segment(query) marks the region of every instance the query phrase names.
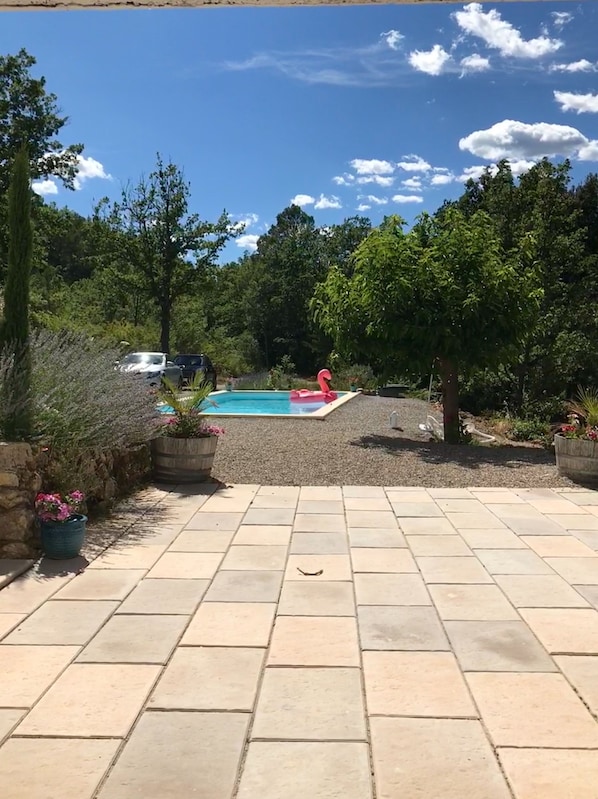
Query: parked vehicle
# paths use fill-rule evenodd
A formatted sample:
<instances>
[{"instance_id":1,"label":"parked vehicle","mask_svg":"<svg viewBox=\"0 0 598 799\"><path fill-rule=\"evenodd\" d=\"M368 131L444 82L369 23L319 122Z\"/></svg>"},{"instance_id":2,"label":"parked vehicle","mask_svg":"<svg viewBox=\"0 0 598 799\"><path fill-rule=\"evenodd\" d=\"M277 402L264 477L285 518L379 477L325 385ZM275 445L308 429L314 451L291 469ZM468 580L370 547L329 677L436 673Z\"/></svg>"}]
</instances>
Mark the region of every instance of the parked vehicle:
<instances>
[{"instance_id":1,"label":"parked vehicle","mask_svg":"<svg viewBox=\"0 0 598 799\"><path fill-rule=\"evenodd\" d=\"M174 363L181 367L184 381L190 383L194 380L197 373L199 372L203 373L205 381L212 384L212 390L216 390L217 386L217 375L216 370L211 361L205 354L178 354L174 359Z\"/></svg>"},{"instance_id":2,"label":"parked vehicle","mask_svg":"<svg viewBox=\"0 0 598 799\"><path fill-rule=\"evenodd\" d=\"M183 376L181 368L168 358L166 354L158 352L134 352L123 357L117 367L123 372L144 378L150 386L158 386L165 377L179 387L183 386Z\"/></svg>"}]
</instances>

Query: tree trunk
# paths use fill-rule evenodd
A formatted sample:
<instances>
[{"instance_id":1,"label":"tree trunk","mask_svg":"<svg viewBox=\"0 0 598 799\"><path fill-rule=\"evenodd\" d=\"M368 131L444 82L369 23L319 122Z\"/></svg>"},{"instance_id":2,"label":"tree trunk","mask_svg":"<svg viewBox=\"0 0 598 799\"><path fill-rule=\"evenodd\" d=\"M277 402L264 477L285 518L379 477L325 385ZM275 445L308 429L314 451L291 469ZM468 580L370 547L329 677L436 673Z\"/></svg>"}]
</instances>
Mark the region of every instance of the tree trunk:
<instances>
[{"instance_id":1,"label":"tree trunk","mask_svg":"<svg viewBox=\"0 0 598 799\"><path fill-rule=\"evenodd\" d=\"M161 338L161 351L168 355L170 352L170 333L171 311L170 303L168 301L164 301L161 305L160 310Z\"/></svg>"},{"instance_id":2,"label":"tree trunk","mask_svg":"<svg viewBox=\"0 0 598 799\"><path fill-rule=\"evenodd\" d=\"M445 443L454 444L460 443L459 404L458 372L456 363L442 360L440 363L440 374L442 382L443 412L444 439Z\"/></svg>"}]
</instances>

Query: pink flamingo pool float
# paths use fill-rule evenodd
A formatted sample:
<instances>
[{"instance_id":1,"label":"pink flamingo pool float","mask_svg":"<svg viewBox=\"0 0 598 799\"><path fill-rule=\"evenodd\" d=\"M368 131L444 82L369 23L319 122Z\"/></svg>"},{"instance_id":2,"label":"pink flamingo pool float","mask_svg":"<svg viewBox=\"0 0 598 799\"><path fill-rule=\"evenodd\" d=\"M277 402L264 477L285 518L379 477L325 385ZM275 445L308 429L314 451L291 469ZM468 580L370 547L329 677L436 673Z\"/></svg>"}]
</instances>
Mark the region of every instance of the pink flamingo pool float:
<instances>
[{"instance_id":1,"label":"pink flamingo pool float","mask_svg":"<svg viewBox=\"0 0 598 799\"><path fill-rule=\"evenodd\" d=\"M332 378L330 371L327 369L323 369L318 372L317 378L321 391L313 391L305 389L293 390L290 393L290 402L305 403L311 402L318 403L328 403L337 399L337 393L330 390L328 383Z\"/></svg>"}]
</instances>

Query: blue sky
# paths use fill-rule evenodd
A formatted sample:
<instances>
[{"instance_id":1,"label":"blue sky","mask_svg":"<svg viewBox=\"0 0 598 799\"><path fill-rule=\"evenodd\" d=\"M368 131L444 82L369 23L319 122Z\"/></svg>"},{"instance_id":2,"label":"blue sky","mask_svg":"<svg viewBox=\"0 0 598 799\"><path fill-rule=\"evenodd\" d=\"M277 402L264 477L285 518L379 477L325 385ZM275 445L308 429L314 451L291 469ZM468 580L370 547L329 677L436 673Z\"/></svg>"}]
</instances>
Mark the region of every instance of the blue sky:
<instances>
[{"instance_id":1,"label":"blue sky","mask_svg":"<svg viewBox=\"0 0 598 799\"><path fill-rule=\"evenodd\" d=\"M505 156L519 173L543 156L572 158L576 181L598 168L598 3L524 3L286 8L222 8L2 13L0 52L13 53L23 46L38 60L35 74L43 74L70 120L61 141L86 144L77 191L70 192L49 181L37 187L50 200L88 215L99 197L118 197L121 186L152 170L157 150L183 168L192 190L192 210L214 220L224 207L234 218L248 221L244 236L227 247L225 257L233 260L275 221L276 215L294 199L323 226L362 212L377 224L385 214L398 213L410 221L423 210L433 211L447 198L460 195L464 179Z\"/></svg>"}]
</instances>

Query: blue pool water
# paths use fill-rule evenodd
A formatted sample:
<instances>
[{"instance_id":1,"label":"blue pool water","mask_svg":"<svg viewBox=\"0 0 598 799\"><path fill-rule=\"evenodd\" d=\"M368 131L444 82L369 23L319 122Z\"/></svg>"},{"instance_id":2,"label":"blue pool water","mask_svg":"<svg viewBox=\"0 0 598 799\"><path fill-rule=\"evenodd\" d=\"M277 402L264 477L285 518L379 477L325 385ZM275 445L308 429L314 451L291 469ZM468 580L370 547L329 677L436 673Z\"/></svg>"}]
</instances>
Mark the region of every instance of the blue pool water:
<instances>
[{"instance_id":1,"label":"blue pool water","mask_svg":"<svg viewBox=\"0 0 598 799\"><path fill-rule=\"evenodd\" d=\"M217 407L207 405L204 409L204 413L213 415L250 414L260 415L267 414L280 415L303 414L308 415L324 407L327 403L290 403L290 392L276 391L233 391L214 395L209 398L217 403ZM161 411L167 413L173 409L164 406ZM338 397L342 396L347 392L339 392Z\"/></svg>"}]
</instances>

